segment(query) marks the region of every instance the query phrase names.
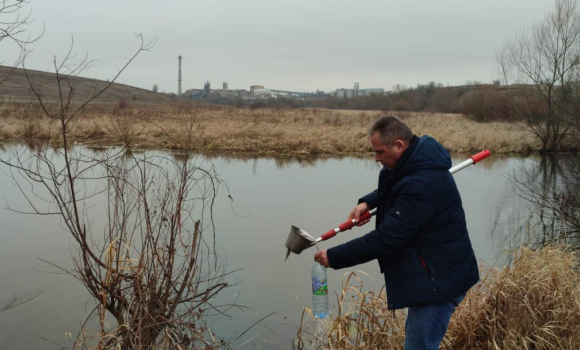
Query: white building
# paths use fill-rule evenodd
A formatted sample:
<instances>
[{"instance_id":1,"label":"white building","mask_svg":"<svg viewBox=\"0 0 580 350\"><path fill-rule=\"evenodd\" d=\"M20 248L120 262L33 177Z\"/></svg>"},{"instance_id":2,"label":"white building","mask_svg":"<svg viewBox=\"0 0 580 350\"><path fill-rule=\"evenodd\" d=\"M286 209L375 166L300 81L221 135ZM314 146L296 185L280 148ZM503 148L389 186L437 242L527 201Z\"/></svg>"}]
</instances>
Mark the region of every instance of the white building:
<instances>
[{"instance_id":1,"label":"white building","mask_svg":"<svg viewBox=\"0 0 580 350\"><path fill-rule=\"evenodd\" d=\"M363 89L359 90L359 95L362 96L368 96L372 94L378 94L380 95L384 94L384 88L370 88L368 89Z\"/></svg>"},{"instance_id":2,"label":"white building","mask_svg":"<svg viewBox=\"0 0 580 350\"><path fill-rule=\"evenodd\" d=\"M362 89L358 90L358 94L354 89L346 89L340 88L342 89L338 89L334 92L334 96L340 98L351 98L355 96L369 96L374 93L375 94L383 94L385 89L381 88L376 88Z\"/></svg>"},{"instance_id":3,"label":"white building","mask_svg":"<svg viewBox=\"0 0 580 350\"><path fill-rule=\"evenodd\" d=\"M342 89L337 89L335 93L335 96L339 98L350 98L354 96L354 89L346 89L340 88Z\"/></svg>"},{"instance_id":4,"label":"white building","mask_svg":"<svg viewBox=\"0 0 580 350\"><path fill-rule=\"evenodd\" d=\"M254 91L254 95L257 96L272 97L276 98L277 97L277 93L272 91L268 89L255 89Z\"/></svg>"}]
</instances>

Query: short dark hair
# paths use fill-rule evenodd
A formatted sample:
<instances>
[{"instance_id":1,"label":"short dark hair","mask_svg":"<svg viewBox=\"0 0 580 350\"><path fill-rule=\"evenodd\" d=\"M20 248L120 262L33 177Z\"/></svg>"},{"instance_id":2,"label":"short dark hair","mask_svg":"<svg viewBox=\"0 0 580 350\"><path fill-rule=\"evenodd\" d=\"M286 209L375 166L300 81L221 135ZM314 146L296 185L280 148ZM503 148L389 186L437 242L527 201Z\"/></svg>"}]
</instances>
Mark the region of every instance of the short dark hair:
<instances>
[{"instance_id":1,"label":"short dark hair","mask_svg":"<svg viewBox=\"0 0 580 350\"><path fill-rule=\"evenodd\" d=\"M399 117L390 115L391 116L384 116L375 121L371 128L369 130L369 138L376 132L379 132L380 139L383 144L389 147L397 140L401 140L407 143L411 143L414 135L409 127Z\"/></svg>"}]
</instances>

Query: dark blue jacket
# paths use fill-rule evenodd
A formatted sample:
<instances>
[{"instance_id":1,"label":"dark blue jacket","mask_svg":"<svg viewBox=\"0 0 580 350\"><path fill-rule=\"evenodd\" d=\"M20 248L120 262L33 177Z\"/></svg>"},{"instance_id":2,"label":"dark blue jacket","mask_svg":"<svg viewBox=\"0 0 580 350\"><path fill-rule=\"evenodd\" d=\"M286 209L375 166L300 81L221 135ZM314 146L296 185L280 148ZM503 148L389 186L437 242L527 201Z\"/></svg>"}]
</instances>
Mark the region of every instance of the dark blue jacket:
<instances>
[{"instance_id":1,"label":"dark blue jacket","mask_svg":"<svg viewBox=\"0 0 580 350\"><path fill-rule=\"evenodd\" d=\"M428 136L416 137L401 157L392 172L385 167L380 172L378 189L359 200L368 203L371 209L377 207L376 229L361 237L327 250L330 265L334 270L349 267L377 259L386 282L388 308L393 309L437 303L451 300L465 292L479 280L478 266L469 238L461 199L453 177L449 172L451 161L449 153L435 140ZM421 257L426 265L421 264Z\"/></svg>"}]
</instances>

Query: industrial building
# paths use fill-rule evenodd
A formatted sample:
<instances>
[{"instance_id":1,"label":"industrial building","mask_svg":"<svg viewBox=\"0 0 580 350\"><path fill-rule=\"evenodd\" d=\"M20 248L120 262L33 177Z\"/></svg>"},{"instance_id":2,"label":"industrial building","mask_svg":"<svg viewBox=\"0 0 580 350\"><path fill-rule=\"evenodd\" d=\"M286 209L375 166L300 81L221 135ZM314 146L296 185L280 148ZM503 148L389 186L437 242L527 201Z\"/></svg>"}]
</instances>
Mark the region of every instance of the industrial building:
<instances>
[{"instance_id":1,"label":"industrial building","mask_svg":"<svg viewBox=\"0 0 580 350\"><path fill-rule=\"evenodd\" d=\"M369 96L372 94L383 94L385 93L384 88L369 88L367 89L363 89L359 90L359 96Z\"/></svg>"},{"instance_id":2,"label":"industrial building","mask_svg":"<svg viewBox=\"0 0 580 350\"><path fill-rule=\"evenodd\" d=\"M199 99L213 95L229 98L253 99L258 98L264 99L271 98L283 97L304 99L305 98L326 98L330 97L345 98L350 98L358 96L369 96L373 94L385 94L384 88L377 88L359 89L359 82L354 82L354 89L347 89L341 88L329 93L325 93L321 91L311 92L297 92L271 89L267 89L261 85L252 85L249 92L245 90L228 90L228 82L223 82L221 90L212 90L210 81L206 81L203 89L189 89L183 94L192 99ZM182 96L182 72L181 70L182 56L178 56L178 96Z\"/></svg>"},{"instance_id":3,"label":"industrial building","mask_svg":"<svg viewBox=\"0 0 580 350\"><path fill-rule=\"evenodd\" d=\"M254 95L260 97L272 97L276 98L277 97L277 93L269 89L266 89L262 88L260 89L254 89L253 92Z\"/></svg>"},{"instance_id":4,"label":"industrial building","mask_svg":"<svg viewBox=\"0 0 580 350\"><path fill-rule=\"evenodd\" d=\"M250 93L252 93L253 94L255 90L263 90L264 88L264 86L258 85L252 85L254 86L250 86Z\"/></svg>"},{"instance_id":5,"label":"industrial building","mask_svg":"<svg viewBox=\"0 0 580 350\"><path fill-rule=\"evenodd\" d=\"M369 96L372 94L384 94L384 88L380 88L358 89L348 89L340 88L342 89L338 89L337 88L333 95L332 91L331 94L332 95L339 98L351 98L357 96Z\"/></svg>"}]
</instances>

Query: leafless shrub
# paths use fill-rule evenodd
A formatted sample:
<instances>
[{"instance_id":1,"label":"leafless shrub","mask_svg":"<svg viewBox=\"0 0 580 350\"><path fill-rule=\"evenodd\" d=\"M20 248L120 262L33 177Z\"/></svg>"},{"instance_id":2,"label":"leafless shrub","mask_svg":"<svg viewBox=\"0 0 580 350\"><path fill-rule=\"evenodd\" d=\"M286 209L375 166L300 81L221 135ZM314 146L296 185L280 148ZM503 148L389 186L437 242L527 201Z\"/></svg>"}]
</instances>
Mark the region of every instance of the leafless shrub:
<instances>
[{"instance_id":1,"label":"leafless shrub","mask_svg":"<svg viewBox=\"0 0 580 350\"><path fill-rule=\"evenodd\" d=\"M120 113L112 114L109 118L109 124L107 125L107 129L108 133L114 135L116 139L124 146L129 148L133 142L140 134L141 130L137 129L133 116L130 113L122 112Z\"/></svg>"},{"instance_id":2,"label":"leafless shrub","mask_svg":"<svg viewBox=\"0 0 580 350\"><path fill-rule=\"evenodd\" d=\"M53 266L73 276L84 285L93 298L95 307L70 347L76 349L195 349L228 348L231 343L220 339L209 329L208 318L225 313L236 304L217 306L210 301L229 284L226 279L229 273L215 246L215 227L213 217L213 204L222 183L213 167L201 168L193 154L197 135L194 115L180 131L181 157L159 156L145 152L137 155L129 149L133 135L128 116L115 124L124 138L124 147L104 150L95 155L86 154L82 149L70 148L70 128L86 106L105 90L100 91L79 105L73 104L74 87L67 78L86 68L86 60L71 70L70 51L61 64L54 62L58 87L63 95L68 96L53 109L29 79L30 87L38 98L46 119L57 121L63 148L51 148L47 142L38 144L34 152L29 154L18 149L6 159L0 159L10 170L15 179L24 179L30 186L28 191L15 181L30 204L29 214L61 216L64 227L76 244L76 253L73 257L74 267L72 271ZM95 221L105 223L100 227L96 227L92 208L94 203L106 203L106 217ZM141 46L127 65L141 52L149 50L154 42L145 44L140 36ZM33 197L39 197L49 206L40 207ZM86 327L89 322L96 322L96 327Z\"/></svg>"},{"instance_id":3,"label":"leafless shrub","mask_svg":"<svg viewBox=\"0 0 580 350\"><path fill-rule=\"evenodd\" d=\"M19 133L20 137L24 139L25 141L29 141L36 140L38 137L40 133L40 128L37 122L33 121L28 121L23 125L22 125L19 131Z\"/></svg>"},{"instance_id":4,"label":"leafless shrub","mask_svg":"<svg viewBox=\"0 0 580 350\"><path fill-rule=\"evenodd\" d=\"M87 138L92 139L100 139L104 137L105 137L106 133L102 126L97 123L98 122L93 122L90 126L90 127L86 135Z\"/></svg>"},{"instance_id":5,"label":"leafless shrub","mask_svg":"<svg viewBox=\"0 0 580 350\"><path fill-rule=\"evenodd\" d=\"M490 88L488 89L482 89L474 91L465 97L463 104L463 113L471 119L477 122L508 121L512 121L516 118L510 112L510 101L507 95L495 88Z\"/></svg>"}]
</instances>

